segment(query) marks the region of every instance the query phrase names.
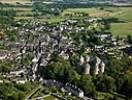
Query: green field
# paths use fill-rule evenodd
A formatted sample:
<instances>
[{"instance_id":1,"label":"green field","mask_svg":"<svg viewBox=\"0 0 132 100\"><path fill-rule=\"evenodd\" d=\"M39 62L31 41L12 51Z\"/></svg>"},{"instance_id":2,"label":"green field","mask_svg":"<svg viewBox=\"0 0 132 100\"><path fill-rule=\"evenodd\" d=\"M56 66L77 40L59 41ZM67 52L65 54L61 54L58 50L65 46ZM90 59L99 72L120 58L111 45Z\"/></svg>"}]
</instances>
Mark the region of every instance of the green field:
<instances>
[{"instance_id":1,"label":"green field","mask_svg":"<svg viewBox=\"0 0 132 100\"><path fill-rule=\"evenodd\" d=\"M127 22L129 23L112 23L111 26L111 32L116 36L118 36L123 37L128 35L132 35L132 22Z\"/></svg>"},{"instance_id":2,"label":"green field","mask_svg":"<svg viewBox=\"0 0 132 100\"><path fill-rule=\"evenodd\" d=\"M78 11L78 13L82 12L87 14L93 17L114 17L118 18L122 20L132 21L132 7L107 7L102 10L101 11L99 7L96 8L72 8L64 10L65 11L61 14L63 15L69 13L67 14L72 13L77 13Z\"/></svg>"},{"instance_id":3,"label":"green field","mask_svg":"<svg viewBox=\"0 0 132 100\"><path fill-rule=\"evenodd\" d=\"M108 16L109 13L105 11L102 11L97 8L69 8L71 9L67 9L61 14L63 15L67 14L80 13L85 13L91 16L100 17L104 16Z\"/></svg>"},{"instance_id":4,"label":"green field","mask_svg":"<svg viewBox=\"0 0 132 100\"><path fill-rule=\"evenodd\" d=\"M18 4L14 5L15 4L9 4L9 6L6 6L2 7L2 9L7 10L12 10L16 12L15 20L26 19L31 19L33 14L32 9L32 7L28 5L24 5L22 8L22 6ZM14 0L14 1L15 1L16 0ZM22 1L23 0L21 0L21 1ZM17 5L17 6L16 7L16 5ZM1 6L0 5L0 7L1 7Z\"/></svg>"},{"instance_id":5,"label":"green field","mask_svg":"<svg viewBox=\"0 0 132 100\"><path fill-rule=\"evenodd\" d=\"M100 9L100 7L96 7L91 8L72 8L66 9L58 16L48 16L50 17L44 16L39 16L41 17L37 19L40 20L43 22L47 21L48 22L53 23L62 21L69 18L70 17L65 15L68 14L81 13L85 13L85 17L87 16L97 17L112 18L110 17L117 18L121 21L124 21L124 23L111 23L111 31L115 36L119 35L120 36L125 36L129 34L132 34L132 7L106 7L102 9ZM25 19L25 20L28 19L33 19L33 18L32 14L33 16L32 7L30 6L28 6L24 8L22 7L6 7L3 9L12 9L16 11L17 16L15 18L16 20ZM85 18L83 17L81 17L73 16L73 18ZM8 1L10 0L6 0Z\"/></svg>"},{"instance_id":6,"label":"green field","mask_svg":"<svg viewBox=\"0 0 132 100\"><path fill-rule=\"evenodd\" d=\"M111 32L112 32L114 36L127 36L128 34L132 35L132 7L107 7L102 10L99 9L101 8L73 8L67 9L62 13L63 17L65 14L78 13L82 12L88 14L89 16L96 17L100 17L109 18L114 17L112 18L117 18L121 21L123 21L126 23L112 23L111 26Z\"/></svg>"},{"instance_id":7,"label":"green field","mask_svg":"<svg viewBox=\"0 0 132 100\"><path fill-rule=\"evenodd\" d=\"M102 10L99 9L101 8L71 8L64 10L60 16L58 17L53 17L45 20L44 18L43 21L54 22L58 22L63 20L67 18L65 15L66 14L81 13L81 12L91 16L94 17L100 17L109 18L114 17L112 18L117 18L121 21L124 21L124 23L111 23L111 30L110 30L113 34L115 36L119 36L123 37L128 35L128 34L132 35L132 7L107 7Z\"/></svg>"},{"instance_id":8,"label":"green field","mask_svg":"<svg viewBox=\"0 0 132 100\"><path fill-rule=\"evenodd\" d=\"M14 10L15 11L17 16L23 16L32 15L32 8L26 7L28 8L16 7L8 7L4 9L7 10Z\"/></svg>"}]
</instances>

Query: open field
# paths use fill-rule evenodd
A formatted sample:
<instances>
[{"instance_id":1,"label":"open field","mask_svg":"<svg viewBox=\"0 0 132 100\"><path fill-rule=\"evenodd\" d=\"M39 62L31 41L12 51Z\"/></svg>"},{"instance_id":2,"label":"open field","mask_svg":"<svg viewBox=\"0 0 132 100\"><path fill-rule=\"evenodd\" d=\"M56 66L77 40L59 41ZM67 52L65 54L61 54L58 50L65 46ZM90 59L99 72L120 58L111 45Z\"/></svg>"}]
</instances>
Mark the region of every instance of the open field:
<instances>
[{"instance_id":1,"label":"open field","mask_svg":"<svg viewBox=\"0 0 132 100\"><path fill-rule=\"evenodd\" d=\"M129 23L112 23L111 28L111 32L116 36L118 36L123 37L128 35L132 35L132 22L127 22Z\"/></svg>"},{"instance_id":2,"label":"open field","mask_svg":"<svg viewBox=\"0 0 132 100\"><path fill-rule=\"evenodd\" d=\"M5 3L6 1L10 2L9 1L11 2L11 3L9 3L8 4L10 5L7 6L6 4L0 5L0 8L1 6L3 10L12 10L16 12L16 16L16 19L20 19L21 18L17 18L18 17L20 17L25 19L27 19L23 17L29 17L33 14L32 10L32 6L28 5L18 4L10 4L12 3L14 2L16 1L24 1L22 2L26 1L30 1L28 0L23 0L25 1L21 0L13 0L10 1L10 0L6 0ZM1 0L0 1L1 3ZM11 1L12 1L13 1L13 2L12 2Z\"/></svg>"},{"instance_id":3,"label":"open field","mask_svg":"<svg viewBox=\"0 0 132 100\"><path fill-rule=\"evenodd\" d=\"M23 11L28 12L26 11L31 12L32 8L30 7L22 8L24 7L6 7L2 8L5 10L9 10L12 9L17 12Z\"/></svg>"},{"instance_id":4,"label":"open field","mask_svg":"<svg viewBox=\"0 0 132 100\"><path fill-rule=\"evenodd\" d=\"M66 14L79 13L85 13L91 16L102 17L103 15L108 16L109 12L99 10L97 7L97 9L95 8L69 8L71 9L66 9L62 14L62 15Z\"/></svg>"},{"instance_id":5,"label":"open field","mask_svg":"<svg viewBox=\"0 0 132 100\"><path fill-rule=\"evenodd\" d=\"M125 36L129 34L132 35L132 7L107 7L102 10L99 8L74 8L66 9L62 14L63 16L68 13L69 14L74 13L78 13L82 12L87 14L93 17L100 17L109 18L114 17L112 18L117 18L121 21L123 21L126 23L112 23L111 26L111 31L115 36L119 35L120 36Z\"/></svg>"},{"instance_id":6,"label":"open field","mask_svg":"<svg viewBox=\"0 0 132 100\"><path fill-rule=\"evenodd\" d=\"M102 10L101 11L99 7L96 8L72 8L64 10L65 11L61 14L63 15L69 13L73 13L80 12L78 13L82 12L87 14L93 17L114 17L118 18L122 20L132 21L132 12L131 14L132 10L132 7L109 7L105 8Z\"/></svg>"},{"instance_id":7,"label":"open field","mask_svg":"<svg viewBox=\"0 0 132 100\"><path fill-rule=\"evenodd\" d=\"M83 12L87 13L91 16L100 17L104 17L108 18L111 17L118 18L120 20L126 22L124 23L112 23L111 26L111 30L110 30L113 34L115 36L122 36L120 37L127 36L129 33L131 36L132 32L132 8L130 7L126 8L128 7L121 7L117 8L113 7L107 7L109 8L105 8L103 11L98 8L82 8L68 9L63 12L60 16L47 18L42 18L41 21L43 22L47 21L51 23L62 21L66 19L67 19L67 17L63 15L68 12L70 13L77 12ZM28 18L32 18L30 17L25 17L25 19ZM21 18L19 17L16 19L21 19L22 17Z\"/></svg>"},{"instance_id":8,"label":"open field","mask_svg":"<svg viewBox=\"0 0 132 100\"><path fill-rule=\"evenodd\" d=\"M30 15L28 14L32 15L32 8L30 7L22 8L24 7L6 7L2 9L7 10L14 10L16 13L16 15L21 16L25 15L23 16L28 15Z\"/></svg>"},{"instance_id":9,"label":"open field","mask_svg":"<svg viewBox=\"0 0 132 100\"><path fill-rule=\"evenodd\" d=\"M125 36L129 34L132 34L132 7L106 7L102 9L99 7L95 7L91 8L70 8L65 10L58 16L52 16L48 17L48 18L44 16L39 16L41 17L37 19L40 20L43 22L47 21L51 23L59 22L64 20L68 18L68 17L64 15L68 14L81 13L86 13L84 14L89 15L93 17L100 17L109 18L114 17L112 18L117 18L121 21L123 21L126 23L111 23L111 31L115 36L119 35L120 36ZM3 9L14 9L12 10L16 11L17 16L15 18L16 20L25 19L25 20L28 19L33 19L33 15L32 8L31 6L24 7L18 6L16 7L6 7ZM30 0L0 0L0 2L13 2L11 3L20 2L30 2ZM74 18L84 18L82 17L78 17L74 16Z\"/></svg>"},{"instance_id":10,"label":"open field","mask_svg":"<svg viewBox=\"0 0 132 100\"><path fill-rule=\"evenodd\" d=\"M23 16L22 17L18 16L20 17L15 17L16 22L17 21L22 19L25 20L33 19L33 17L29 17Z\"/></svg>"}]
</instances>

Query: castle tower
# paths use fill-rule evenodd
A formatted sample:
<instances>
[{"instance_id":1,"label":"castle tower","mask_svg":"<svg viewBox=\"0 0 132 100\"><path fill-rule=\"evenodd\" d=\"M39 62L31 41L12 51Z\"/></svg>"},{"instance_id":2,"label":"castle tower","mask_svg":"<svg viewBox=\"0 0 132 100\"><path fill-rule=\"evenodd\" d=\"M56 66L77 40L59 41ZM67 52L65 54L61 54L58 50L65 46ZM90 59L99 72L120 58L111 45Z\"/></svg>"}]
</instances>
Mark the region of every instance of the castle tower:
<instances>
[{"instance_id":1,"label":"castle tower","mask_svg":"<svg viewBox=\"0 0 132 100\"><path fill-rule=\"evenodd\" d=\"M101 67L100 70L101 73L104 73L105 69L105 64L102 60L100 66Z\"/></svg>"},{"instance_id":2,"label":"castle tower","mask_svg":"<svg viewBox=\"0 0 132 100\"><path fill-rule=\"evenodd\" d=\"M95 75L99 74L99 69L100 71L99 67L100 63L101 63L101 59L97 57L96 56L96 60L95 69Z\"/></svg>"},{"instance_id":3,"label":"castle tower","mask_svg":"<svg viewBox=\"0 0 132 100\"><path fill-rule=\"evenodd\" d=\"M85 63L87 64L84 64L84 74L90 74L90 67L91 67L89 63Z\"/></svg>"},{"instance_id":4,"label":"castle tower","mask_svg":"<svg viewBox=\"0 0 132 100\"><path fill-rule=\"evenodd\" d=\"M31 70L32 72L32 79L30 80L34 81L37 77L36 74L38 67L38 60L40 60L36 57L35 56L32 60Z\"/></svg>"}]
</instances>

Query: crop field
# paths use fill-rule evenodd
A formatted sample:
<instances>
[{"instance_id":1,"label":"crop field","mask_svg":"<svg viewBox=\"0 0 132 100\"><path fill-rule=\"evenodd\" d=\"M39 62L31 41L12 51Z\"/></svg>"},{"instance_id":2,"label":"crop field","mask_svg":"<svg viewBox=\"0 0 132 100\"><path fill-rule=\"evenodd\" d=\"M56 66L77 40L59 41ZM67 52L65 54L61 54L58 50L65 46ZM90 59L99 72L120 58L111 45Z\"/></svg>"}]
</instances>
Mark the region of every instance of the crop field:
<instances>
[{"instance_id":1,"label":"crop field","mask_svg":"<svg viewBox=\"0 0 132 100\"><path fill-rule=\"evenodd\" d=\"M130 7L107 7L102 10L98 7L96 8L74 8L66 9L62 14L62 15L70 13L77 13L78 11L78 13L82 12L88 14L89 16L96 17L114 17L118 18L122 20L125 20L132 21L132 15L131 11L132 13L132 8Z\"/></svg>"},{"instance_id":2,"label":"crop field","mask_svg":"<svg viewBox=\"0 0 132 100\"><path fill-rule=\"evenodd\" d=\"M25 12L23 11L27 12L31 12L32 8L30 7L24 7L26 8L20 7L4 7L3 9L7 10L12 9L17 12L21 12L21 11Z\"/></svg>"},{"instance_id":3,"label":"crop field","mask_svg":"<svg viewBox=\"0 0 132 100\"><path fill-rule=\"evenodd\" d=\"M108 16L109 12L103 11L102 9L102 11L97 8L69 8L71 9L66 9L63 13L62 15L76 13L85 13L91 16L97 17Z\"/></svg>"},{"instance_id":4,"label":"crop field","mask_svg":"<svg viewBox=\"0 0 132 100\"><path fill-rule=\"evenodd\" d=\"M124 23L112 23L111 26L111 32L116 36L124 37L128 35L132 35L132 8L120 8L120 11L116 12L118 13L114 12L114 13L110 15L113 17L117 18L122 21L124 21Z\"/></svg>"},{"instance_id":5,"label":"crop field","mask_svg":"<svg viewBox=\"0 0 132 100\"><path fill-rule=\"evenodd\" d=\"M111 23L111 30L110 30L115 36L119 35L120 36L125 36L129 34L132 34L132 7L104 7L103 9L99 7L93 7L91 8L72 8L66 9L58 16L51 16L47 18L46 16L39 16L42 17L38 20L41 20L43 22L47 21L51 23L58 22L62 21L68 18L69 17L64 15L68 14L81 13L85 13L85 15L95 17L100 17L109 18L114 17L112 18L117 18L121 21L124 21L121 23ZM24 7L19 6L15 7L6 7L3 9L14 9L12 10L16 11L16 15L18 15L14 18L17 20L22 19L32 19L33 17L32 7L30 6ZM31 2L31 0L0 0L0 2L7 3L14 3L18 2L22 3ZM74 16L74 18L84 18L82 17L78 17Z\"/></svg>"},{"instance_id":6,"label":"crop field","mask_svg":"<svg viewBox=\"0 0 132 100\"><path fill-rule=\"evenodd\" d=\"M17 21L22 19L25 20L33 19L33 17L21 16L17 17L15 17L16 22Z\"/></svg>"},{"instance_id":7,"label":"crop field","mask_svg":"<svg viewBox=\"0 0 132 100\"><path fill-rule=\"evenodd\" d=\"M30 16L31 17L33 13L32 12L32 6L28 5L24 5L27 3L30 3L32 1L30 0L0 0L1 3L6 3L1 5L0 6L1 7L3 8L1 9L8 10L12 10L16 12L16 17L15 18L16 20L23 19L28 19L29 18L30 20ZM10 4L8 6L5 4ZM18 2L20 3L17 3Z\"/></svg>"},{"instance_id":8,"label":"crop field","mask_svg":"<svg viewBox=\"0 0 132 100\"><path fill-rule=\"evenodd\" d=\"M73 13L78 13L82 12L88 14L89 16L96 17L100 17L109 18L114 17L112 18L117 18L121 21L124 21L124 23L111 23L111 31L116 37L117 35L122 37L123 36L127 36L128 34L132 35L132 7L107 7L102 9L98 8L73 8L67 9L61 14L63 15Z\"/></svg>"},{"instance_id":9,"label":"crop field","mask_svg":"<svg viewBox=\"0 0 132 100\"><path fill-rule=\"evenodd\" d=\"M30 7L22 8L24 7L4 7L4 10L13 10L17 13L15 14L19 16L23 16L27 15L32 14L32 8Z\"/></svg>"}]
</instances>

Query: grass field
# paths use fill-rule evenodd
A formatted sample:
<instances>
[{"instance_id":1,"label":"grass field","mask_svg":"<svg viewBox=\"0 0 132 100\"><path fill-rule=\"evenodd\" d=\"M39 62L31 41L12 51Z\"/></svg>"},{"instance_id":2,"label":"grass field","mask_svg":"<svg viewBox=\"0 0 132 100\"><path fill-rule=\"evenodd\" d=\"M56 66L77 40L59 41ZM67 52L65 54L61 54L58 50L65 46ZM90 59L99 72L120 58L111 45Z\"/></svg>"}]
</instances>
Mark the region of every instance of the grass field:
<instances>
[{"instance_id":1,"label":"grass field","mask_svg":"<svg viewBox=\"0 0 132 100\"><path fill-rule=\"evenodd\" d=\"M62 21L68 18L68 17L64 15L67 14L71 14L79 12L80 13L82 12L93 17L101 17L108 18L112 17L117 18L120 20L126 22L124 23L112 23L111 26L111 31L115 36L119 35L120 36L125 36L129 34L132 34L132 7L106 7L103 9L102 10L98 7L96 8L70 8L63 11L60 16L53 16L48 18L44 16L43 16L38 20L41 20L43 22L47 21L51 23L58 22ZM32 7L25 7L27 8L19 7L7 7L4 9L11 9L15 10L18 16L14 18L17 20L22 19L30 19L34 18L32 16L33 13L32 12ZM0 2L13 2L11 3L20 2L30 2L30 0L0 0ZM74 18L76 18L75 15Z\"/></svg>"},{"instance_id":2,"label":"grass field","mask_svg":"<svg viewBox=\"0 0 132 100\"><path fill-rule=\"evenodd\" d=\"M63 15L67 13L71 13L80 12L86 13L91 16L94 17L114 17L118 18L122 20L132 21L132 7L106 7L108 8L104 8L104 10L100 10L100 8L73 8L67 9L61 14Z\"/></svg>"},{"instance_id":3,"label":"grass field","mask_svg":"<svg viewBox=\"0 0 132 100\"><path fill-rule=\"evenodd\" d=\"M128 35L132 35L132 22L127 22L129 23L112 23L111 28L111 32L116 36L118 36L123 37Z\"/></svg>"},{"instance_id":4,"label":"grass field","mask_svg":"<svg viewBox=\"0 0 132 100\"><path fill-rule=\"evenodd\" d=\"M22 17L18 16L20 17L15 17L16 22L17 21L22 19L25 20L33 19L33 17L21 16Z\"/></svg>"},{"instance_id":5,"label":"grass field","mask_svg":"<svg viewBox=\"0 0 132 100\"><path fill-rule=\"evenodd\" d=\"M111 26L111 32L112 32L114 36L119 36L123 37L129 35L127 34L131 34L132 36L132 15L131 11L132 13L132 8L130 7L121 7L117 8L113 7L110 7L106 8L104 10L100 10L99 8L79 8L71 9L67 9L60 15L62 16L53 17L46 19L48 18L43 18L40 20L44 22L47 21L51 23L58 22L59 22L64 20L68 18L63 15L66 13L80 12L84 12L87 13L91 16L98 17L107 17L105 18L113 17L117 18L122 21L125 21L125 23L112 23ZM30 18L32 17L25 17L25 19ZM16 19L20 19L23 17L19 17Z\"/></svg>"},{"instance_id":6,"label":"grass field","mask_svg":"<svg viewBox=\"0 0 132 100\"><path fill-rule=\"evenodd\" d=\"M105 11L102 11L97 8L98 9L94 8L69 8L71 9L66 9L62 14L62 15L70 13L75 13L80 12L78 13L82 12L88 14L88 15L97 17L108 16L109 13Z\"/></svg>"},{"instance_id":7,"label":"grass field","mask_svg":"<svg viewBox=\"0 0 132 100\"><path fill-rule=\"evenodd\" d=\"M32 12L32 8L30 7L22 8L24 7L5 7L4 10L14 10L16 13L16 15L21 16L25 15L29 15L30 14L31 16Z\"/></svg>"},{"instance_id":8,"label":"grass field","mask_svg":"<svg viewBox=\"0 0 132 100\"><path fill-rule=\"evenodd\" d=\"M10 5L7 6L6 4L0 5L1 8L2 6L2 9L7 10L14 10L15 11L17 16L18 16L18 18L16 17L14 18L19 19L21 18L28 19L30 14L31 16L32 14L32 7L28 5L22 5L28 3L29 3L32 1L30 0L0 0L0 3L6 3ZM17 4L18 1L20 4Z\"/></svg>"},{"instance_id":9,"label":"grass field","mask_svg":"<svg viewBox=\"0 0 132 100\"><path fill-rule=\"evenodd\" d=\"M112 23L111 26L111 31L116 37L117 35L122 37L123 36L127 36L128 34L132 35L132 7L108 7L104 8L103 10L101 10L98 8L73 8L67 9L61 14L64 15L68 13L70 14L71 13L80 12L78 13L82 12L87 14L93 17L101 17L108 18L112 17L117 18L121 21L123 21L126 23Z\"/></svg>"},{"instance_id":10,"label":"grass field","mask_svg":"<svg viewBox=\"0 0 132 100\"><path fill-rule=\"evenodd\" d=\"M17 12L25 11L25 12L29 11L27 12L31 12L32 8L30 7L22 8L24 7L5 7L2 9L8 10L12 9Z\"/></svg>"}]
</instances>

